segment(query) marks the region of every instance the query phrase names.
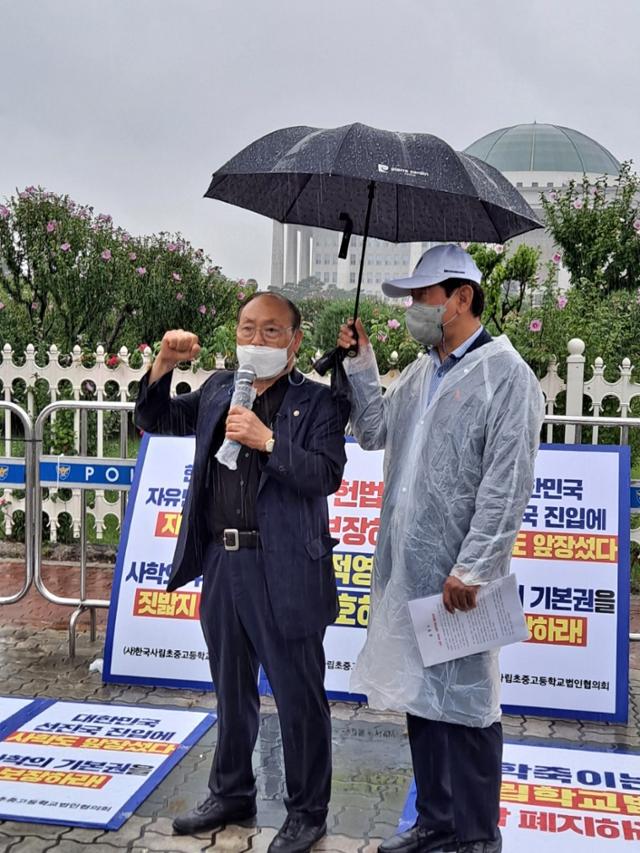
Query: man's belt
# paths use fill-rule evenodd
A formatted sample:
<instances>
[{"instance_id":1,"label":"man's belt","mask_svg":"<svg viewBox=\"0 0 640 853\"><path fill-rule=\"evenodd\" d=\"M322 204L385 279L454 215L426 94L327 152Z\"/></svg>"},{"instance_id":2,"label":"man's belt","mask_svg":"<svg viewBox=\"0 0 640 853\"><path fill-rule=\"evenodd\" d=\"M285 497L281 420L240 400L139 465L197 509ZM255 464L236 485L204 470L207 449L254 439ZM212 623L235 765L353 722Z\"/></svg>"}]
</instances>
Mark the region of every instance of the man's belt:
<instances>
[{"instance_id":1,"label":"man's belt","mask_svg":"<svg viewBox=\"0 0 640 853\"><path fill-rule=\"evenodd\" d=\"M244 531L236 529L228 529L224 530L222 534L217 537L216 541L224 546L225 550L232 551L236 551L242 548L257 548L259 544L259 532L254 530L250 531Z\"/></svg>"}]
</instances>

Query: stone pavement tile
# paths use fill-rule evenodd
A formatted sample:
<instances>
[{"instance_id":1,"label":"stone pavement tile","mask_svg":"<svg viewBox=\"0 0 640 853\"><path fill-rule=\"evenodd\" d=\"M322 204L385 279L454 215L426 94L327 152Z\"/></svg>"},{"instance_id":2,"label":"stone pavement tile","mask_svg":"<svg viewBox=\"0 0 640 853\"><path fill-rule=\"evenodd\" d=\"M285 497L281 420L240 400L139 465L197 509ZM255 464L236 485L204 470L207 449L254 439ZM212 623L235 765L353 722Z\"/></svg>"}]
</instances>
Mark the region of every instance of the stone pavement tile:
<instances>
[{"instance_id":1,"label":"stone pavement tile","mask_svg":"<svg viewBox=\"0 0 640 853\"><path fill-rule=\"evenodd\" d=\"M562 738L571 741L576 741L579 739L581 724L573 722L557 721L553 720L551 724L551 737L558 738ZM526 731L528 732L528 725L527 723Z\"/></svg>"},{"instance_id":2,"label":"stone pavement tile","mask_svg":"<svg viewBox=\"0 0 640 853\"><path fill-rule=\"evenodd\" d=\"M149 705L172 706L184 708L192 706L192 702L188 699L178 696L173 696L169 697L155 694L148 694L143 701L145 704Z\"/></svg>"},{"instance_id":3,"label":"stone pavement tile","mask_svg":"<svg viewBox=\"0 0 640 853\"><path fill-rule=\"evenodd\" d=\"M355 705L355 711L354 718L362 722L385 723L391 723L404 726L406 722L406 716L398 712L383 712L370 709L364 704Z\"/></svg>"},{"instance_id":4,"label":"stone pavement tile","mask_svg":"<svg viewBox=\"0 0 640 853\"><path fill-rule=\"evenodd\" d=\"M323 853L330 853L330 851L335 851L335 853L357 853L360 848L364 843L364 838L351 838L341 834L332 834L326 836L317 843L312 849L316 851L323 851Z\"/></svg>"},{"instance_id":5,"label":"stone pavement tile","mask_svg":"<svg viewBox=\"0 0 640 853\"><path fill-rule=\"evenodd\" d=\"M602 732L598 732L585 737L584 743L585 747L595 749L596 751L605 747L614 747L617 743L616 736L612 733Z\"/></svg>"},{"instance_id":6,"label":"stone pavement tile","mask_svg":"<svg viewBox=\"0 0 640 853\"><path fill-rule=\"evenodd\" d=\"M251 837L251 850L254 853L265 853L276 834L277 830L278 829L261 827L257 833ZM215 844L207 849L208 853L216 850ZM241 853L241 851L236 851L236 853Z\"/></svg>"},{"instance_id":7,"label":"stone pavement tile","mask_svg":"<svg viewBox=\"0 0 640 853\"><path fill-rule=\"evenodd\" d=\"M626 747L635 747L637 750L640 746L639 739L636 733L632 731L628 731L624 732L616 732L612 743Z\"/></svg>"},{"instance_id":8,"label":"stone pavement tile","mask_svg":"<svg viewBox=\"0 0 640 853\"><path fill-rule=\"evenodd\" d=\"M16 837L5 835L0 832L0 849L1 853L5 853L11 845L16 843L17 841Z\"/></svg>"},{"instance_id":9,"label":"stone pavement tile","mask_svg":"<svg viewBox=\"0 0 640 853\"><path fill-rule=\"evenodd\" d=\"M142 834L144 827L151 822L151 818L141 817L137 815L132 815L119 830L104 833L100 840L110 844L118 848L125 848L129 843L138 840Z\"/></svg>"},{"instance_id":10,"label":"stone pavement tile","mask_svg":"<svg viewBox=\"0 0 640 853\"><path fill-rule=\"evenodd\" d=\"M199 845L203 842L191 839L191 846L183 846L175 848L166 846L160 848L153 846L144 846L144 839L136 842L132 847L128 848L127 853L152 853L152 851L161 851L161 853L199 853L202 849ZM183 845L188 842L183 841Z\"/></svg>"},{"instance_id":11,"label":"stone pavement tile","mask_svg":"<svg viewBox=\"0 0 640 853\"><path fill-rule=\"evenodd\" d=\"M260 800L258 803L258 823L260 827L276 830L280 828L286 819L286 810L281 799L274 800Z\"/></svg>"},{"instance_id":12,"label":"stone pavement tile","mask_svg":"<svg viewBox=\"0 0 640 853\"><path fill-rule=\"evenodd\" d=\"M144 703L148 697L150 688L135 687L131 687L119 685L121 692L121 696L119 697L123 704L131 704Z\"/></svg>"},{"instance_id":13,"label":"stone pavement tile","mask_svg":"<svg viewBox=\"0 0 640 853\"><path fill-rule=\"evenodd\" d=\"M159 851L159 853L200 853L200 851L210 848L211 844L211 837L203 838L190 836L172 835L170 836L151 831L147 828L141 838L135 842L131 849L140 853L143 851ZM112 849L111 853L115 853Z\"/></svg>"},{"instance_id":14,"label":"stone pavement tile","mask_svg":"<svg viewBox=\"0 0 640 853\"><path fill-rule=\"evenodd\" d=\"M540 718L532 718L528 717L523 720L522 734L527 737L549 738L553 736L552 731L552 721Z\"/></svg>"},{"instance_id":15,"label":"stone pavement tile","mask_svg":"<svg viewBox=\"0 0 640 853\"><path fill-rule=\"evenodd\" d=\"M168 817L158 817L147 824L144 828L143 838L147 833L168 836L173 836L174 834L172 824L172 819ZM211 832L198 833L192 837L205 841L210 841L212 836Z\"/></svg>"},{"instance_id":16,"label":"stone pavement tile","mask_svg":"<svg viewBox=\"0 0 640 853\"><path fill-rule=\"evenodd\" d=\"M65 835L52 850L56 853L86 853L88 846L93 853L116 853L117 847L107 844L102 841L92 843L81 841L71 840L67 840Z\"/></svg>"},{"instance_id":17,"label":"stone pavement tile","mask_svg":"<svg viewBox=\"0 0 640 853\"><path fill-rule=\"evenodd\" d=\"M136 810L136 816L147 819L148 820L154 818L159 814L168 814L169 812L166 799L158 799L150 795ZM186 810L181 808L175 812Z\"/></svg>"},{"instance_id":18,"label":"stone pavement tile","mask_svg":"<svg viewBox=\"0 0 640 853\"><path fill-rule=\"evenodd\" d=\"M30 836L34 836L44 839L55 839L61 836L68 831L68 827L50 824L38 824L19 821L5 821L0 824L0 832L13 837Z\"/></svg>"},{"instance_id":19,"label":"stone pavement tile","mask_svg":"<svg viewBox=\"0 0 640 853\"><path fill-rule=\"evenodd\" d=\"M368 837L377 836L384 838L390 838L398 833L398 822L393 823L379 822L375 821L369 831Z\"/></svg>"},{"instance_id":20,"label":"stone pavement tile","mask_svg":"<svg viewBox=\"0 0 640 853\"><path fill-rule=\"evenodd\" d=\"M391 809L387 808L381 808L376 810L374 817L375 823L387 824L395 828L396 828L402 813L402 810Z\"/></svg>"},{"instance_id":21,"label":"stone pavement tile","mask_svg":"<svg viewBox=\"0 0 640 853\"><path fill-rule=\"evenodd\" d=\"M403 810L410 784L410 777L409 777L405 788L401 790L386 790L382 792L383 808L395 813L400 814Z\"/></svg>"},{"instance_id":22,"label":"stone pavement tile","mask_svg":"<svg viewBox=\"0 0 640 853\"><path fill-rule=\"evenodd\" d=\"M385 838L390 836L383 837L371 837L365 845L361 849L360 853L377 853L378 848L379 846Z\"/></svg>"},{"instance_id":23,"label":"stone pavement tile","mask_svg":"<svg viewBox=\"0 0 640 853\"><path fill-rule=\"evenodd\" d=\"M0 846L1 853L43 853L50 850L57 850L56 843L58 842L54 839L44 839L30 836L21 839L17 839L12 843L7 846ZM110 853L115 853L114 848L111 848Z\"/></svg>"},{"instance_id":24,"label":"stone pavement tile","mask_svg":"<svg viewBox=\"0 0 640 853\"><path fill-rule=\"evenodd\" d=\"M337 815L334 828L335 833L350 837L363 839L369 832L372 828L374 815L373 809L364 809L352 807L345 809Z\"/></svg>"},{"instance_id":25,"label":"stone pavement tile","mask_svg":"<svg viewBox=\"0 0 640 853\"><path fill-rule=\"evenodd\" d=\"M105 836L105 830L98 828L78 828L74 827L65 831L61 840L68 841L75 841L87 844L89 844L95 841L101 836ZM103 842L107 842L108 838L104 837L100 839Z\"/></svg>"},{"instance_id":26,"label":"stone pavement tile","mask_svg":"<svg viewBox=\"0 0 640 853\"><path fill-rule=\"evenodd\" d=\"M374 798L369 794L350 788L346 788L342 790L333 785L331 801L336 807L347 808L353 807L362 809L373 808L374 804L380 805L381 801L380 797Z\"/></svg>"},{"instance_id":27,"label":"stone pavement tile","mask_svg":"<svg viewBox=\"0 0 640 853\"><path fill-rule=\"evenodd\" d=\"M204 849L219 851L219 853L239 853L243 851L251 849L253 838L261 832L257 827L244 827L229 825L223 830L216 833L210 840L210 845Z\"/></svg>"},{"instance_id":28,"label":"stone pavement tile","mask_svg":"<svg viewBox=\"0 0 640 853\"><path fill-rule=\"evenodd\" d=\"M331 717L335 720L349 721L355 718L356 710L355 705L349 705L346 703L336 703L330 702Z\"/></svg>"},{"instance_id":29,"label":"stone pavement tile","mask_svg":"<svg viewBox=\"0 0 640 853\"><path fill-rule=\"evenodd\" d=\"M275 714L277 710L274 698L270 696L261 696L260 699L261 709L262 713L267 714Z\"/></svg>"}]
</instances>

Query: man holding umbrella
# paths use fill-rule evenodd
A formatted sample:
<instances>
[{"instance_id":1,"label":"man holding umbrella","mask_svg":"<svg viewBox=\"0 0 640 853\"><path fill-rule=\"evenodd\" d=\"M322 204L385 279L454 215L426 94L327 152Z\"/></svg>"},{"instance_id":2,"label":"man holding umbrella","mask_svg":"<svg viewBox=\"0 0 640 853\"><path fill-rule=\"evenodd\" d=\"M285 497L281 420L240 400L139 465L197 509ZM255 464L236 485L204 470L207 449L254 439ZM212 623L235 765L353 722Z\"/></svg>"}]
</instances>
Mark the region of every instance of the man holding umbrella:
<instances>
[{"instance_id":1,"label":"man holding umbrella","mask_svg":"<svg viewBox=\"0 0 640 853\"><path fill-rule=\"evenodd\" d=\"M428 355L410 365L383 398L373 351L361 322L357 320L359 354L345 362L352 398L351 420L354 434L364 449L385 449L385 490L372 587L372 608L367 640L353 676L352 690L368 695L370 706L405 711L417 789L417 823L412 829L383 842L380 853L424 853L443 850L470 853L498 853L502 848L498 826L502 751L498 652L488 652L424 668L406 606L409 600L441 593L448 612L474 609L479 587L509 573L511 552L533 484L535 458L544 414L543 398L536 378L505 336L493 340L480 323L484 302L480 273L471 256L456 245L439 245L426 252L410 277L382 284L386 296L414 298L405 320L412 336L428 348ZM351 327L343 326L337 344L347 350L357 343Z\"/></svg>"}]
</instances>

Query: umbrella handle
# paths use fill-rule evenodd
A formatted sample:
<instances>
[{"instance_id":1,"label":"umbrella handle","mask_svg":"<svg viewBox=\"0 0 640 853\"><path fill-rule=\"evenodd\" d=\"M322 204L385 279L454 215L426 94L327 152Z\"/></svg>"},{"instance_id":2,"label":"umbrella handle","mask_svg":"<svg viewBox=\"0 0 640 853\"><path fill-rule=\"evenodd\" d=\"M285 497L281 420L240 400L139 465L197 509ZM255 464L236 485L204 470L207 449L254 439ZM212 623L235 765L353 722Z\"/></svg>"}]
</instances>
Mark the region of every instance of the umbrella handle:
<instances>
[{"instance_id":1,"label":"umbrella handle","mask_svg":"<svg viewBox=\"0 0 640 853\"><path fill-rule=\"evenodd\" d=\"M313 363L314 370L320 375L323 376L330 370L335 369L337 364L343 361L346 355L346 350L337 346L323 355Z\"/></svg>"},{"instance_id":2,"label":"umbrella handle","mask_svg":"<svg viewBox=\"0 0 640 853\"><path fill-rule=\"evenodd\" d=\"M349 328L353 335L356 339L356 343L349 348L346 353L349 358L354 358L358 355L359 347L357 342L359 337L355 324L355 317L354 322L349 324Z\"/></svg>"}]
</instances>

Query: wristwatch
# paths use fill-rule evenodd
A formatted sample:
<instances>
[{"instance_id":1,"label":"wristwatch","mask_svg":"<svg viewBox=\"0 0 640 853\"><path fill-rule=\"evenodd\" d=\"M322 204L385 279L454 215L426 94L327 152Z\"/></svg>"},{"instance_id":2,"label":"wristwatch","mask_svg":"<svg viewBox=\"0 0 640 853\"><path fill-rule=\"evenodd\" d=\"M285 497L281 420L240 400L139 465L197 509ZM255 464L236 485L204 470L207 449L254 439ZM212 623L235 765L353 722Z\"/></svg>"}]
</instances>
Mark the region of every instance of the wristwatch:
<instances>
[{"instance_id":1,"label":"wristwatch","mask_svg":"<svg viewBox=\"0 0 640 853\"><path fill-rule=\"evenodd\" d=\"M264 452L268 453L272 453L275 443L275 439L276 438L272 437L266 441L264 449Z\"/></svg>"}]
</instances>

